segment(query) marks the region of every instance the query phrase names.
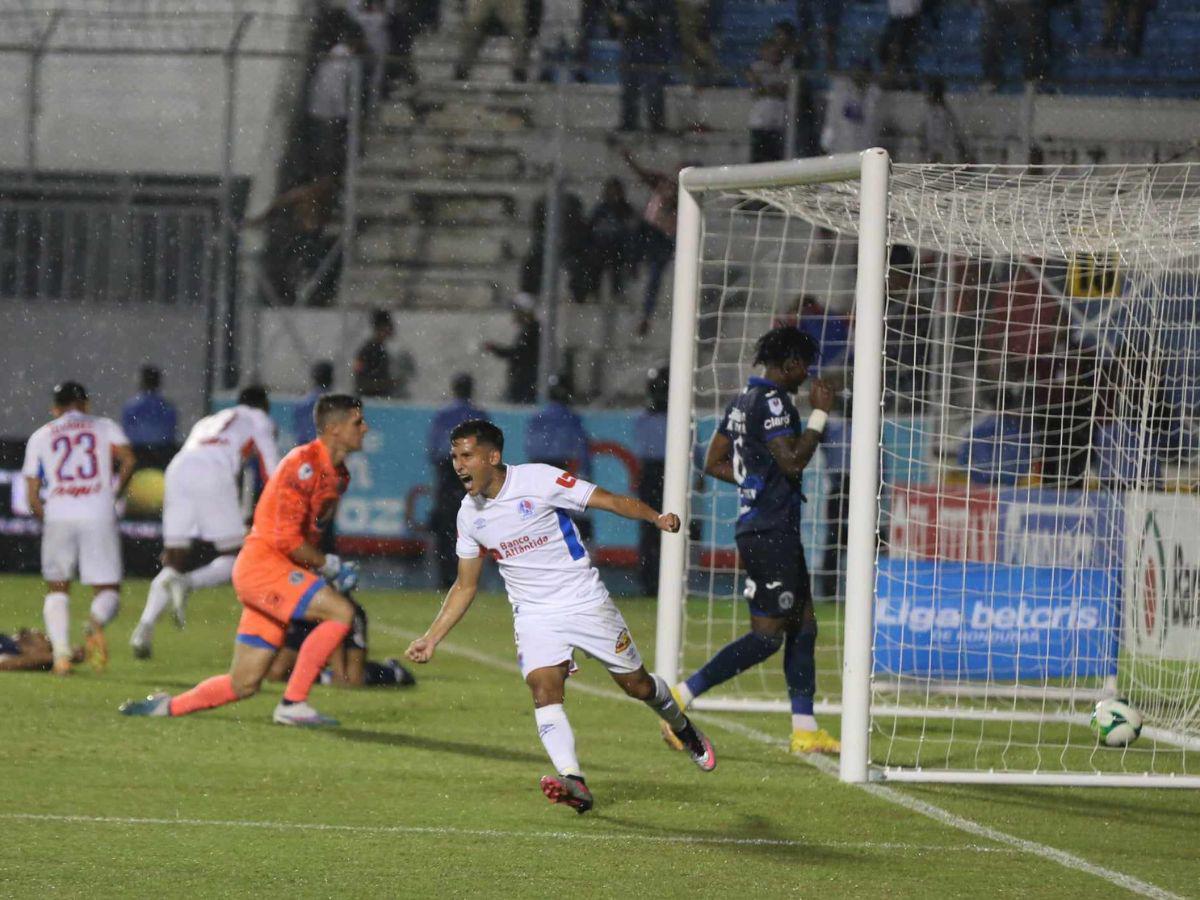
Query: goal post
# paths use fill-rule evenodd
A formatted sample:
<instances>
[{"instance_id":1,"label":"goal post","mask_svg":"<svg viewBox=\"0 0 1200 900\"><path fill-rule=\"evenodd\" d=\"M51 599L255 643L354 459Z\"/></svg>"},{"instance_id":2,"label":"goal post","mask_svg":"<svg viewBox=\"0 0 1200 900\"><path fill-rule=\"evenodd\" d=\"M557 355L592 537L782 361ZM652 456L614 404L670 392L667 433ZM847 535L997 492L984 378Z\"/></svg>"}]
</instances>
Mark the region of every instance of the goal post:
<instances>
[{"instance_id":1,"label":"goal post","mask_svg":"<svg viewBox=\"0 0 1200 900\"><path fill-rule=\"evenodd\" d=\"M818 607L818 715L841 714L842 780L946 781L1075 785L1200 787L1200 493L1200 212L1200 166L1048 167L901 165L873 150L816 159L684 170L680 175L664 505L685 518L685 540L663 537L655 669L673 683L750 627L734 538L736 492L703 476L703 451L726 405L752 375L753 341L773 325L789 321L811 334L822 349L816 372L839 392L821 448L804 473L801 542ZM788 711L779 662L767 661L697 700L699 709ZM1099 746L1088 725L1095 701L1120 694L1141 710L1147 722L1139 740L1120 750Z\"/></svg>"}]
</instances>

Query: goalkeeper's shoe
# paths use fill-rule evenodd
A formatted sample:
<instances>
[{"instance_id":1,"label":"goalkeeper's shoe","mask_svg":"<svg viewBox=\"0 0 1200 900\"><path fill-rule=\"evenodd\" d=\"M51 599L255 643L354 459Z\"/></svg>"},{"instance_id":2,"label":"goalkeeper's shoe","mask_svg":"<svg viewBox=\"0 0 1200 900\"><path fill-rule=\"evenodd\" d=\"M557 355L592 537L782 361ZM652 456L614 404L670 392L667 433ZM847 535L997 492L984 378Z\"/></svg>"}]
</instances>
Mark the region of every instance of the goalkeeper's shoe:
<instances>
[{"instance_id":1,"label":"goalkeeper's shoe","mask_svg":"<svg viewBox=\"0 0 1200 900\"><path fill-rule=\"evenodd\" d=\"M278 724L291 726L310 727L330 727L339 725L337 720L319 713L305 701L289 704L279 703L273 712L273 721Z\"/></svg>"},{"instance_id":2,"label":"goalkeeper's shoe","mask_svg":"<svg viewBox=\"0 0 1200 900\"><path fill-rule=\"evenodd\" d=\"M186 626L186 607L188 596L190 592L183 575L175 575L165 582L170 602L172 617L177 627L183 630Z\"/></svg>"},{"instance_id":3,"label":"goalkeeper's shoe","mask_svg":"<svg viewBox=\"0 0 1200 900\"><path fill-rule=\"evenodd\" d=\"M119 707L119 711L122 715L133 716L165 717L170 715L170 704L171 696L164 692L157 692L142 700L128 700Z\"/></svg>"},{"instance_id":4,"label":"goalkeeper's shoe","mask_svg":"<svg viewBox=\"0 0 1200 900\"><path fill-rule=\"evenodd\" d=\"M593 798L582 776L571 775L561 776L553 776L547 775L542 778L540 784L543 794L553 803L560 803L568 805L581 815L594 807Z\"/></svg>"},{"instance_id":5,"label":"goalkeeper's shoe","mask_svg":"<svg viewBox=\"0 0 1200 900\"><path fill-rule=\"evenodd\" d=\"M822 753L831 754L839 754L841 749L840 742L834 738L824 729L819 729L814 731L797 729L793 731L790 742L790 752L794 754Z\"/></svg>"},{"instance_id":6,"label":"goalkeeper's shoe","mask_svg":"<svg viewBox=\"0 0 1200 900\"><path fill-rule=\"evenodd\" d=\"M663 740L670 748L678 751L682 751L686 749L684 742L672 731L667 722L660 720L660 728ZM683 701L677 687L671 687L670 690L672 696L681 711L685 711L686 705Z\"/></svg>"},{"instance_id":7,"label":"goalkeeper's shoe","mask_svg":"<svg viewBox=\"0 0 1200 900\"><path fill-rule=\"evenodd\" d=\"M102 674L107 668L109 657L107 641L102 628L93 624L88 626L85 639L85 658L94 671Z\"/></svg>"}]
</instances>

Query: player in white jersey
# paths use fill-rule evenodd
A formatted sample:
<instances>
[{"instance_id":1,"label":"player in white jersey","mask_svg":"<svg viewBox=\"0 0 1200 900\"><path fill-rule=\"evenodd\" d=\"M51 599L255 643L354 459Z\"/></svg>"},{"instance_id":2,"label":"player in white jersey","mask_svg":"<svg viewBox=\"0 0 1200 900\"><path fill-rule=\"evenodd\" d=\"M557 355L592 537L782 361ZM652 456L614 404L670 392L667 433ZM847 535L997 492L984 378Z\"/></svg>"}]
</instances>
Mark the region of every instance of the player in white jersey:
<instances>
[{"instance_id":1,"label":"player in white jersey","mask_svg":"<svg viewBox=\"0 0 1200 900\"><path fill-rule=\"evenodd\" d=\"M532 692L539 735L558 774L542 778L541 789L552 802L565 803L581 813L593 807L593 799L577 760L573 733L563 708L565 680L574 669L575 649L598 660L627 695L645 702L666 722L704 772L716 766L714 746L677 707L663 678L647 673L624 620L589 559L569 512L596 509L655 524L661 531L679 532L680 520L674 513L660 513L635 498L616 495L556 468L542 464L506 465L502 462L503 432L491 422L471 419L451 432L451 455L455 470L467 490L457 518L458 575L433 623L407 650L407 658L418 663L430 662L439 643L463 617L476 596L485 551L497 561L513 610L520 671Z\"/></svg>"},{"instance_id":2,"label":"player in white jersey","mask_svg":"<svg viewBox=\"0 0 1200 900\"><path fill-rule=\"evenodd\" d=\"M245 462L256 461L264 481L273 473L279 462L274 426L268 414L270 401L264 388L253 385L242 390L237 405L199 420L166 470L163 506L163 567L150 586L143 614L130 639L134 656L142 660L151 657L154 625L169 603L177 626L184 627L186 598L192 590L229 583L235 560L244 540L245 528L238 492L238 478ZM188 570L190 551L196 539L214 546L217 557L201 567Z\"/></svg>"},{"instance_id":3,"label":"player in white jersey","mask_svg":"<svg viewBox=\"0 0 1200 900\"><path fill-rule=\"evenodd\" d=\"M93 589L87 643L89 659L99 671L107 664L107 646L102 629L118 614L122 566L116 502L125 489L135 467L135 457L123 430L113 420L89 415L87 390L78 382L66 381L54 387L52 408L53 420L35 431L27 443L23 469L31 511L42 522L41 567L48 588L44 603L44 620L54 655L53 670L57 675L70 673L72 651L69 639L69 587L75 577Z\"/></svg>"}]
</instances>

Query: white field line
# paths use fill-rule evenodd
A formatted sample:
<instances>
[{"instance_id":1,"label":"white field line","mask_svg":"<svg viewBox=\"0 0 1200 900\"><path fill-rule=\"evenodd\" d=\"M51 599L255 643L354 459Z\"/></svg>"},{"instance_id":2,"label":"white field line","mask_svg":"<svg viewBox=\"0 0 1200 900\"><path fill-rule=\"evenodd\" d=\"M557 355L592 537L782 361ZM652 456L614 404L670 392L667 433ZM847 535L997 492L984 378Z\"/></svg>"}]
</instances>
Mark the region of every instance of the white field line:
<instances>
[{"instance_id":1,"label":"white field line","mask_svg":"<svg viewBox=\"0 0 1200 900\"><path fill-rule=\"evenodd\" d=\"M230 820L152 817L130 817L19 813L0 813L0 820L106 826L153 826L234 828L282 831L393 835L420 835L508 839L581 841L599 843L618 843L752 847L771 847L804 849L821 848L843 850L925 852L1012 853L1008 848L977 845L949 846L912 844L897 842L851 842L758 838L709 837L690 835L647 835L639 832L609 833L534 830L530 831L462 828L450 826L380 826L247 820Z\"/></svg>"},{"instance_id":2,"label":"white field line","mask_svg":"<svg viewBox=\"0 0 1200 900\"><path fill-rule=\"evenodd\" d=\"M886 786L868 783L857 787L876 797L960 831L998 843L1019 852L1039 857L1067 868L1101 878L1132 893L1161 900L1183 900L1180 896L1124 873L1095 864L1068 852L1006 833L966 818ZM756 742L780 748L786 747L786 742L727 718L707 714L696 716L697 720L740 735ZM515 663L458 645L444 643L439 646L439 651L459 656L488 667L520 673ZM814 753L795 757L834 778L838 778L838 765L834 760ZM629 700L626 696L615 690L578 682L571 685L572 689L589 695L617 700ZM420 635L414 632L382 624L371 627L394 636L411 640Z\"/></svg>"}]
</instances>

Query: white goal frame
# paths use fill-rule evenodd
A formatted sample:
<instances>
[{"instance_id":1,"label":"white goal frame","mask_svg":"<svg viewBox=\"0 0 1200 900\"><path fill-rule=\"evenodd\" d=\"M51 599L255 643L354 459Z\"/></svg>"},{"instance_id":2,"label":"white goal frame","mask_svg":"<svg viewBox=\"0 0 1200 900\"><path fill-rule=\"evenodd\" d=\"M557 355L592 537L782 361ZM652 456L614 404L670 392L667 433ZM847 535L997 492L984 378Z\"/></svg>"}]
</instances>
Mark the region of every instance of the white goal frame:
<instances>
[{"instance_id":1,"label":"white goal frame","mask_svg":"<svg viewBox=\"0 0 1200 900\"><path fill-rule=\"evenodd\" d=\"M841 704L818 704L818 712L841 712L840 779L856 784L871 780L1116 787L1200 787L1200 775L988 771L874 768L869 763L872 703L872 647L883 368L883 341L888 249L888 197L891 162L887 151L878 148L856 153L781 162L686 169L680 174L671 334L670 368L663 509L679 512L685 524L689 521L689 476L694 433L693 400L703 228L700 199L709 192L857 181L859 204L854 343L854 425L851 436ZM656 671L670 682L678 681L682 641L683 604L687 601L687 540L664 534L661 547L655 662ZM779 703L746 698L700 698L694 706L702 710L769 711L785 708ZM931 709L877 705L874 712L896 717L937 716Z\"/></svg>"}]
</instances>

